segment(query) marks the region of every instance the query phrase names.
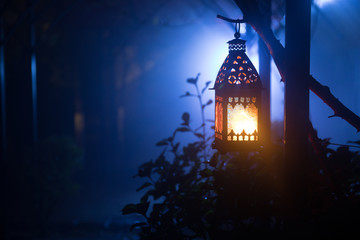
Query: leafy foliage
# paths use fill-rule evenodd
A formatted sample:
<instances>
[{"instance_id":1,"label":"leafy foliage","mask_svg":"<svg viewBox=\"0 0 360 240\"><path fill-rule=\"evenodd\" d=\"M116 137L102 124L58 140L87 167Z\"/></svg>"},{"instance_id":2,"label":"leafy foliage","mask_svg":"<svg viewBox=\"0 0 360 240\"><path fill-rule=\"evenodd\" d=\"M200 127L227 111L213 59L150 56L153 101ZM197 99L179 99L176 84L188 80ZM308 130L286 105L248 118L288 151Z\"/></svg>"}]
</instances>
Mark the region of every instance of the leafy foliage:
<instances>
[{"instance_id":1,"label":"leafy foliage","mask_svg":"<svg viewBox=\"0 0 360 240\"><path fill-rule=\"evenodd\" d=\"M286 217L286 201L283 187L284 175L279 169L282 161L282 145L271 146L271 151L220 155L217 151L208 158L209 137L205 135L206 122L213 123L213 120L207 120L203 118L200 126L194 129L190 126L190 114L186 112L182 115L182 125L176 129L171 136L158 142L157 146L164 147L163 151L155 161L146 162L139 167L136 177L147 178L146 182L136 190L145 192L139 203L126 205L123 209L123 214L141 214L144 218L144 222L134 224L131 229L138 228L141 239L236 239L243 238L254 239L258 237L275 238L281 237L288 238L308 238L316 236L323 238L330 238L343 236L342 230L356 230L353 219L360 211L359 207L360 179L360 157L358 153L350 151L348 147L341 147L336 150L330 149L326 140L322 142L322 160L319 154L312 153L308 174L305 178L306 194L303 198L302 205L306 213L301 226L301 231L294 236L292 224ZM197 95L189 92L181 97L194 96L199 99L202 116L205 108L213 103L210 99L206 104L202 104L202 95L205 91L200 92L197 85L199 74L196 78L186 80L196 87ZM198 140L187 144L179 150L180 143L175 141L178 133L192 133ZM205 88L210 84L206 82Z\"/></svg>"}]
</instances>

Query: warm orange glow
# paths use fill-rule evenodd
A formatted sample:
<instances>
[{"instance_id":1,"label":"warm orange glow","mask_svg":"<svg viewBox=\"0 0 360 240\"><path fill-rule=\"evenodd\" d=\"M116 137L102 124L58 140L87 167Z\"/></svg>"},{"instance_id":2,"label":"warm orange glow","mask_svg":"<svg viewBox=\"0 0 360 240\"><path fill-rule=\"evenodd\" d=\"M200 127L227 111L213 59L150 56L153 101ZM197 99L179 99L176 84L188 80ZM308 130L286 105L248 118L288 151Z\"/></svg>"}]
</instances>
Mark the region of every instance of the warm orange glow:
<instances>
[{"instance_id":1,"label":"warm orange glow","mask_svg":"<svg viewBox=\"0 0 360 240\"><path fill-rule=\"evenodd\" d=\"M251 103L245 106L241 103L236 103L233 107L229 102L227 107L228 111L228 133L229 135L232 130L236 134L240 134L244 131L247 134L253 134L255 130L258 132L258 110L256 106L252 103ZM249 140L247 136L245 136L244 140ZM251 140L255 139L251 135L250 140Z\"/></svg>"},{"instance_id":2,"label":"warm orange glow","mask_svg":"<svg viewBox=\"0 0 360 240\"><path fill-rule=\"evenodd\" d=\"M223 110L222 103L220 102L216 102L215 109L216 113L215 122L215 131L218 133L222 133L223 129Z\"/></svg>"}]
</instances>

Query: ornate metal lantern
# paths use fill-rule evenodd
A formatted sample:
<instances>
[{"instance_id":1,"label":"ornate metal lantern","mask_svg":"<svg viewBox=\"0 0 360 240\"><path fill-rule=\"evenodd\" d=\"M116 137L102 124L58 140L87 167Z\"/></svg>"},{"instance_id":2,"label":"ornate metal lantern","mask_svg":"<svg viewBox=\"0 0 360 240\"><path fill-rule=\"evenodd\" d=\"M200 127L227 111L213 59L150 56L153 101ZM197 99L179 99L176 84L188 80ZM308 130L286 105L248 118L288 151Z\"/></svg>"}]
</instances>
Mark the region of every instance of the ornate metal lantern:
<instances>
[{"instance_id":1,"label":"ornate metal lantern","mask_svg":"<svg viewBox=\"0 0 360 240\"><path fill-rule=\"evenodd\" d=\"M219 71L213 88L215 91L215 140L213 144L213 148L217 149L221 152L238 151L242 149L257 149L261 140L261 130L259 124L260 115L261 95L262 85L258 73L245 52L246 49L245 40L239 39L240 35L239 33L240 23L236 23L235 27L236 31L234 39L228 42L229 46L229 53Z\"/></svg>"}]
</instances>

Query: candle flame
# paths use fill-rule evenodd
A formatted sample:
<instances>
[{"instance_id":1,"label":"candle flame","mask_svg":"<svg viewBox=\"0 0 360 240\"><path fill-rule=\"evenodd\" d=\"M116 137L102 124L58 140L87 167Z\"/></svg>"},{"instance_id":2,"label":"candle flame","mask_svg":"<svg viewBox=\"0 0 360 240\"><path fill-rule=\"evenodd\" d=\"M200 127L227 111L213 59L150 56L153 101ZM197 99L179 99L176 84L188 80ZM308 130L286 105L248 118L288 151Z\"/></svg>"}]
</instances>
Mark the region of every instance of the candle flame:
<instances>
[{"instance_id":1,"label":"candle flame","mask_svg":"<svg viewBox=\"0 0 360 240\"><path fill-rule=\"evenodd\" d=\"M240 134L244 131L247 134L253 134L255 130L258 131L257 127L258 115L258 110L254 104L249 104L245 107L241 104L237 104L233 107L229 102L228 107L228 134L233 130L235 134Z\"/></svg>"}]
</instances>

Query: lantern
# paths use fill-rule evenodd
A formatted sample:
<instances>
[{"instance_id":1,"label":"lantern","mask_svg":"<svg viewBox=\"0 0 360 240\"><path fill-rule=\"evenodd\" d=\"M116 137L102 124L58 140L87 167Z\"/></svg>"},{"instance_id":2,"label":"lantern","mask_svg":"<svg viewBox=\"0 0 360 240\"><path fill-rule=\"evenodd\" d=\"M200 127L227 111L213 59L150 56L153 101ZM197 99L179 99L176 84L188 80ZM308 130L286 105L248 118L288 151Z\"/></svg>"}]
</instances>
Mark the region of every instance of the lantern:
<instances>
[{"instance_id":1,"label":"lantern","mask_svg":"<svg viewBox=\"0 0 360 240\"><path fill-rule=\"evenodd\" d=\"M236 31L234 39L228 42L229 46L229 53L219 71L213 88L215 91L215 140L212 147L222 152L246 150L254 150L260 146L261 136L261 130L259 125L260 113L261 95L262 85L258 73L245 52L245 40L239 39L240 36L239 31Z\"/></svg>"}]
</instances>

